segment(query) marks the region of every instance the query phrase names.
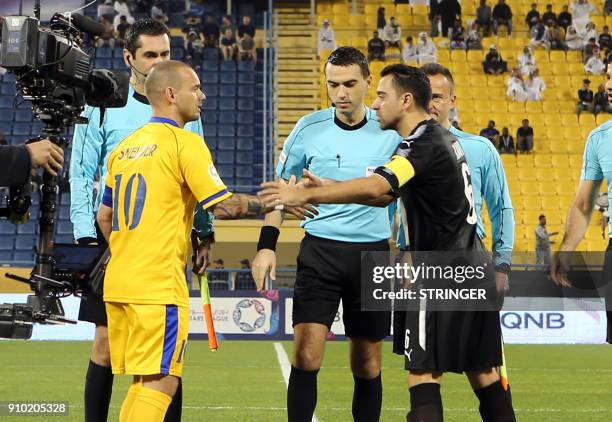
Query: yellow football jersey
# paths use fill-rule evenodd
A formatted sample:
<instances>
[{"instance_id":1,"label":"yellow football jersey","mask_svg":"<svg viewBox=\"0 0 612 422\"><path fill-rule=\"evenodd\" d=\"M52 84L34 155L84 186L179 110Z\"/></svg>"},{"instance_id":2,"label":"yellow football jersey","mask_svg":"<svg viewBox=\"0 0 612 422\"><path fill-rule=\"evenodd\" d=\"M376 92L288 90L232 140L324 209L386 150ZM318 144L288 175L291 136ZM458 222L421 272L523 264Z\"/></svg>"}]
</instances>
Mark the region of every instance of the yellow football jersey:
<instances>
[{"instance_id":1,"label":"yellow football jersey","mask_svg":"<svg viewBox=\"0 0 612 422\"><path fill-rule=\"evenodd\" d=\"M123 140L109 156L105 191L102 202L113 209L112 231L109 240L111 255L104 280L104 300L108 302L143 304L175 304L181 306L189 306L189 295L185 277L185 268L190 249L190 236L196 202L200 203L205 209L231 196L216 170L210 152L200 137L191 132L181 129L170 119L154 117L151 121Z\"/></svg>"}]
</instances>

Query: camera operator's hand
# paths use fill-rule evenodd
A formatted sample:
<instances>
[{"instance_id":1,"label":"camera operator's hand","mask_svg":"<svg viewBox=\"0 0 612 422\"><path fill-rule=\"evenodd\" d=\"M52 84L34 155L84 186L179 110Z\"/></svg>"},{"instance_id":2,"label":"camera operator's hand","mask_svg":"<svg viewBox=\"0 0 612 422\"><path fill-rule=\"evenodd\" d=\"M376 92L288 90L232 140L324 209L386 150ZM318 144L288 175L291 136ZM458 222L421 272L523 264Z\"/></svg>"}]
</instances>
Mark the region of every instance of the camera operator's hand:
<instances>
[{"instance_id":1,"label":"camera operator's hand","mask_svg":"<svg viewBox=\"0 0 612 422\"><path fill-rule=\"evenodd\" d=\"M31 156L32 169L42 167L53 176L57 176L57 173L61 170L64 160L64 154L62 149L57 145L51 142L47 139L42 139L42 140L30 143L26 145Z\"/></svg>"}]
</instances>

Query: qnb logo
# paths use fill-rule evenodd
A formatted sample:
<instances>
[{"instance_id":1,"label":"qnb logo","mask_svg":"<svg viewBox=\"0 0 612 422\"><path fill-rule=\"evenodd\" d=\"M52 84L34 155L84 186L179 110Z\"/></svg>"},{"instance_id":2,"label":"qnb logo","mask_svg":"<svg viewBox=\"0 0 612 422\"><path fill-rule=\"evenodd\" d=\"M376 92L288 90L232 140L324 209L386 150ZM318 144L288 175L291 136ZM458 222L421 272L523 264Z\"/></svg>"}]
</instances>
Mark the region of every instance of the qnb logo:
<instances>
[{"instance_id":1,"label":"qnb logo","mask_svg":"<svg viewBox=\"0 0 612 422\"><path fill-rule=\"evenodd\" d=\"M244 299L237 303L233 312L233 319L235 324L244 332L253 332L260 328L264 325L266 317L265 308L263 304L258 299Z\"/></svg>"},{"instance_id":2,"label":"qnb logo","mask_svg":"<svg viewBox=\"0 0 612 422\"><path fill-rule=\"evenodd\" d=\"M542 330L561 329L565 328L565 322L563 313L549 312L526 312L522 313L514 312L507 312L502 315L501 320L503 328L520 330L523 329L538 329Z\"/></svg>"}]
</instances>

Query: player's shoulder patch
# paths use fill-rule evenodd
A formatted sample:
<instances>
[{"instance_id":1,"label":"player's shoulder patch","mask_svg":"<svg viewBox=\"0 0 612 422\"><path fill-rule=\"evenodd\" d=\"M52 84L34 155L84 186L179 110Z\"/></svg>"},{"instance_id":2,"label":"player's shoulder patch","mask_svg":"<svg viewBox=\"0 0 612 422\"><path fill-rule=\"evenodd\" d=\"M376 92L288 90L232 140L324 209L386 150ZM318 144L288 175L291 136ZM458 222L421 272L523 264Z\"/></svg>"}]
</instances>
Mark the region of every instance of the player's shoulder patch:
<instances>
[{"instance_id":1,"label":"player's shoulder patch","mask_svg":"<svg viewBox=\"0 0 612 422\"><path fill-rule=\"evenodd\" d=\"M217 186L224 186L224 184L217 171L215 166L211 163L208 167L208 171L209 175L213 181Z\"/></svg>"}]
</instances>

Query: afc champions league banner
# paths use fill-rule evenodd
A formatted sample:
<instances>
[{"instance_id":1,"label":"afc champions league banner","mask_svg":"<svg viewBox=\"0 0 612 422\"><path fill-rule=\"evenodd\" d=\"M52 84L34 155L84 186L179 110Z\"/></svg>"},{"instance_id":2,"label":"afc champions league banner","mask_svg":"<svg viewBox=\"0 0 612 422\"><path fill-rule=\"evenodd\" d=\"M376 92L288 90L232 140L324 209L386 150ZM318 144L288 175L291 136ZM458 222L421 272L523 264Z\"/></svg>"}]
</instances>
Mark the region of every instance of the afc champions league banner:
<instances>
[{"instance_id":1,"label":"afc champions league banner","mask_svg":"<svg viewBox=\"0 0 612 422\"><path fill-rule=\"evenodd\" d=\"M272 290L264 292L241 291L213 292L212 302L213 316L218 339L263 340L291 340L293 334L291 313L293 301L291 290ZM501 311L500 316L505 342L509 344L599 344L605 341L606 323L605 311L584 309L582 310L514 311ZM93 324L81 322L77 324L51 325L42 325L38 324L34 327L32 340L92 340L95 328ZM190 339L206 339L206 326L199 291L192 291L190 302ZM68 319L77 319L80 299L73 296L61 299ZM340 307L331 328L329 339L344 339L344 327L342 321L342 307ZM0 303L26 303L27 294L0 294ZM551 309L542 303L542 309Z\"/></svg>"}]
</instances>

